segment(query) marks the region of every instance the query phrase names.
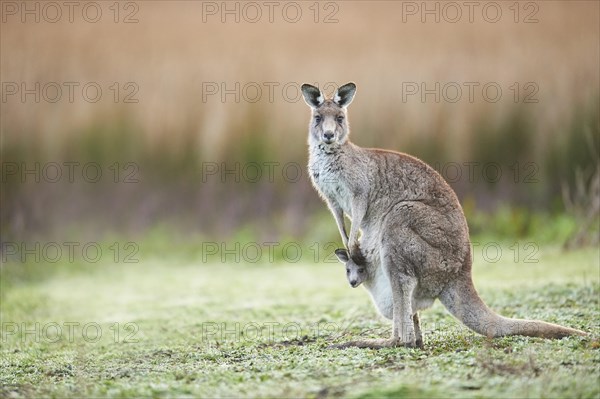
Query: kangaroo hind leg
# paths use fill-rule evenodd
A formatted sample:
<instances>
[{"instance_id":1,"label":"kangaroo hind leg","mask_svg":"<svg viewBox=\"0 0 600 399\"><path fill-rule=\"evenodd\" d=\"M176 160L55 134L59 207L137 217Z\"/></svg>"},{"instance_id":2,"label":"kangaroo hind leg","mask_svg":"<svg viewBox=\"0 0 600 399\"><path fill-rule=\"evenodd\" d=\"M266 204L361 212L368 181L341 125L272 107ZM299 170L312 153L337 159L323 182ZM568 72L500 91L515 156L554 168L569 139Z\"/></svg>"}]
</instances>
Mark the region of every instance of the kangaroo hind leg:
<instances>
[{"instance_id":1,"label":"kangaroo hind leg","mask_svg":"<svg viewBox=\"0 0 600 399\"><path fill-rule=\"evenodd\" d=\"M415 325L412 313L412 305L411 300L413 291L417 284L413 279L395 276L389 277L397 281L391 281L393 301L393 323L392 340L397 341L401 345L409 347L415 347L417 338Z\"/></svg>"}]
</instances>

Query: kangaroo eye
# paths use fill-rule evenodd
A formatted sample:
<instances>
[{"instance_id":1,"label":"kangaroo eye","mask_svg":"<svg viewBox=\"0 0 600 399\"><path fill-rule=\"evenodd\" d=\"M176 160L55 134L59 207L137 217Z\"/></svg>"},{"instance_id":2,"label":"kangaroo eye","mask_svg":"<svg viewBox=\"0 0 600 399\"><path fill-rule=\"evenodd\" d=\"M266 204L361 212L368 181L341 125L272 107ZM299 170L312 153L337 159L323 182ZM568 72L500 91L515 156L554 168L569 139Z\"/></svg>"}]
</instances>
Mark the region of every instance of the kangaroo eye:
<instances>
[{"instance_id":1,"label":"kangaroo eye","mask_svg":"<svg viewBox=\"0 0 600 399\"><path fill-rule=\"evenodd\" d=\"M343 116L339 116L336 118L338 123L341 124L343 123L344 119L344 117Z\"/></svg>"},{"instance_id":2,"label":"kangaroo eye","mask_svg":"<svg viewBox=\"0 0 600 399\"><path fill-rule=\"evenodd\" d=\"M350 270L348 268L346 271L347 274L350 274Z\"/></svg>"},{"instance_id":3,"label":"kangaroo eye","mask_svg":"<svg viewBox=\"0 0 600 399\"><path fill-rule=\"evenodd\" d=\"M363 274L365 270L364 269L364 268L360 268L359 267L358 272L362 274L362 272Z\"/></svg>"},{"instance_id":4,"label":"kangaroo eye","mask_svg":"<svg viewBox=\"0 0 600 399\"><path fill-rule=\"evenodd\" d=\"M322 121L322 117L320 115L316 115L318 116L315 116L315 120L317 124L321 122Z\"/></svg>"}]
</instances>

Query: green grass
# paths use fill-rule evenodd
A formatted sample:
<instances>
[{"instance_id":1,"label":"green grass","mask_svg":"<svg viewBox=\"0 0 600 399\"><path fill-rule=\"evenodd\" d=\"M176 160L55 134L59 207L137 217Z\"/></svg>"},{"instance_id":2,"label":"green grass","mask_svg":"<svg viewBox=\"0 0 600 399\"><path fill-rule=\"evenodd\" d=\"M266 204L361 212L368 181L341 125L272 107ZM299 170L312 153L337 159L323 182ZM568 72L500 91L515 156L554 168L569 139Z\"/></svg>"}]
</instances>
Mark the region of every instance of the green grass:
<instances>
[{"instance_id":1,"label":"green grass","mask_svg":"<svg viewBox=\"0 0 600 399\"><path fill-rule=\"evenodd\" d=\"M2 266L1 306L2 330L0 370L1 397L193 397L414 397L543 397L597 398L600 394L599 258L598 247L565 253L554 247L541 246L536 263L515 262L513 256L503 255L497 263L484 263L480 251L475 251L475 282L485 302L506 316L537 318L591 331L592 337L556 340L516 337L489 340L474 334L458 324L439 303L421 314L426 333L424 350L400 348L375 351L354 348L345 350L328 349L330 343L360 338L388 336L391 325L378 317L364 288L352 289L346 283L342 265L310 262L291 264L202 263L186 257L150 255L142 250L139 264L6 264ZM96 342L94 326L88 328L86 337L81 328L87 323L97 323L103 334ZM54 342L55 323L63 328L62 338ZM78 323L69 335L65 323ZM23 326L35 332L26 335Z\"/></svg>"}]
</instances>

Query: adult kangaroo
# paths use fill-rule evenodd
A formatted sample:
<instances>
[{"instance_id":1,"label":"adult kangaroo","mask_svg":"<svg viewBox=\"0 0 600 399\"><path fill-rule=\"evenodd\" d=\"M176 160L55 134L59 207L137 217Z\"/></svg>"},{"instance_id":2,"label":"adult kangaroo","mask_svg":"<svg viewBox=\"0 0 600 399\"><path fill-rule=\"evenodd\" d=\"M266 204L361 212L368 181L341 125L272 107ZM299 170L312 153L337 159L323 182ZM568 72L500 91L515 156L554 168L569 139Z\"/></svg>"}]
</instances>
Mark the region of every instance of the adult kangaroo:
<instances>
[{"instance_id":1,"label":"adult kangaroo","mask_svg":"<svg viewBox=\"0 0 600 399\"><path fill-rule=\"evenodd\" d=\"M571 335L587 335L581 331L541 321L512 319L500 316L487 307L478 295L471 278L472 262L468 228L463 211L453 190L435 170L420 160L407 154L379 149L362 148L350 142L347 109L356 92L356 84L350 83L340 86L331 99L326 99L318 88L308 84L302 86L303 97L312 110L309 128L309 171L313 184L332 212L344 243L349 250L347 261L368 266L369 276L365 282L380 313L385 317L394 321L391 339L350 342L342 345L375 348L405 345L410 347L417 346L417 331L421 337L417 311L428 308L437 297L453 315L472 330L489 337L520 335L549 338L559 338ZM344 214L352 220L349 236L344 225ZM362 232L359 246L359 228Z\"/></svg>"}]
</instances>

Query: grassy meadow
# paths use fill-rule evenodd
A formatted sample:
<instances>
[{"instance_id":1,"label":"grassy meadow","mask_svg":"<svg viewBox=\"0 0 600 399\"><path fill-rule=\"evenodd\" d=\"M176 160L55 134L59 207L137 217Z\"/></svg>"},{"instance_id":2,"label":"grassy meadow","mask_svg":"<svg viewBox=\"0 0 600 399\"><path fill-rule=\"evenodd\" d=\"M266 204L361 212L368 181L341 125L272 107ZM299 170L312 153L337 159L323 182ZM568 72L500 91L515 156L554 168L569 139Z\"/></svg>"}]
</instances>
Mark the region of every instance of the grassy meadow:
<instances>
[{"instance_id":1,"label":"grassy meadow","mask_svg":"<svg viewBox=\"0 0 600 399\"><path fill-rule=\"evenodd\" d=\"M597 379L600 365L598 247L566 253L553 245L544 245L535 257L539 263L515 262L510 254L493 263L486 262L480 251L475 251L475 283L486 303L503 315L547 320L591 332L590 338L567 338L560 340L516 337L488 340L457 324L439 302L421 315L425 333L425 349L346 350L330 349L329 344L360 338L388 336L392 325L378 317L364 288L349 288L341 264L324 262L274 263L200 262L172 252L167 256L157 256L148 246L141 247L138 264L116 264L111 262L59 264L11 264L2 271L1 317L3 321L0 380L2 397L362 397L407 397L548 398L552 397L597 398L600 393ZM53 269L52 275L44 277L49 267ZM16 326L6 324L14 319Z\"/></svg>"}]
</instances>

